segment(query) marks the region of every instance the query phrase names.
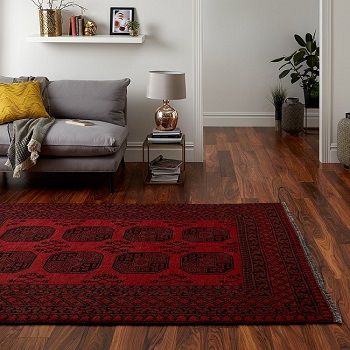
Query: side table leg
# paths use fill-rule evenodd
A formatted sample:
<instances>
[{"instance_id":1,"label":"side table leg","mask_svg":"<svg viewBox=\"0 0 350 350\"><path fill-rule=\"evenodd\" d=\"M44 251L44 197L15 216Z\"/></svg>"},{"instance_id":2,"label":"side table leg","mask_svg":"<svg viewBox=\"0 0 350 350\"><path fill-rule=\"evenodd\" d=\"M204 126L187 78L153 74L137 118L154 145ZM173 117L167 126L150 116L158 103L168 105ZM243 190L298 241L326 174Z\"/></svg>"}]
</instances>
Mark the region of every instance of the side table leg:
<instances>
[{"instance_id":1,"label":"side table leg","mask_svg":"<svg viewBox=\"0 0 350 350\"><path fill-rule=\"evenodd\" d=\"M184 138L183 141L183 169L185 172L186 158L186 146L185 135L182 137Z\"/></svg>"},{"instance_id":2,"label":"side table leg","mask_svg":"<svg viewBox=\"0 0 350 350\"><path fill-rule=\"evenodd\" d=\"M305 121L304 132L307 133L308 129L308 110L309 109L305 108Z\"/></svg>"}]
</instances>

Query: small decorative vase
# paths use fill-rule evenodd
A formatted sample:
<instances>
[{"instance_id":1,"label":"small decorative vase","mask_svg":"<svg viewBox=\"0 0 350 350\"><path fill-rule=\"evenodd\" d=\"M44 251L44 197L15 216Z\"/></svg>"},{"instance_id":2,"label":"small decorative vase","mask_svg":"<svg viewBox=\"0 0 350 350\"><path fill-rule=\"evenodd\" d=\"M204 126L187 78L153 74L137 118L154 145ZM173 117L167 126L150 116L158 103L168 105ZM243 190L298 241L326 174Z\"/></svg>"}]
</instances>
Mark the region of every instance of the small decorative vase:
<instances>
[{"instance_id":1,"label":"small decorative vase","mask_svg":"<svg viewBox=\"0 0 350 350\"><path fill-rule=\"evenodd\" d=\"M92 36L96 35L97 31L97 26L95 22L91 20L88 20L85 25L84 32L85 36Z\"/></svg>"},{"instance_id":2,"label":"small decorative vase","mask_svg":"<svg viewBox=\"0 0 350 350\"><path fill-rule=\"evenodd\" d=\"M341 119L338 124L337 133L337 155L339 160L341 164L343 164L345 168L349 169L350 167L350 113L346 113L346 118Z\"/></svg>"},{"instance_id":3,"label":"small decorative vase","mask_svg":"<svg viewBox=\"0 0 350 350\"><path fill-rule=\"evenodd\" d=\"M282 119L282 104L279 106L275 106L275 120L278 121Z\"/></svg>"},{"instance_id":4,"label":"small decorative vase","mask_svg":"<svg viewBox=\"0 0 350 350\"><path fill-rule=\"evenodd\" d=\"M282 110L282 103L281 105L275 106L275 128L276 132L281 132L281 128Z\"/></svg>"},{"instance_id":5,"label":"small decorative vase","mask_svg":"<svg viewBox=\"0 0 350 350\"><path fill-rule=\"evenodd\" d=\"M62 36L62 15L61 10L55 9L41 9L43 10L39 10L40 32L41 37L42 36L51 37L58 36Z\"/></svg>"},{"instance_id":6,"label":"small decorative vase","mask_svg":"<svg viewBox=\"0 0 350 350\"><path fill-rule=\"evenodd\" d=\"M282 129L287 132L293 134L297 134L303 131L304 125L304 104L300 103L298 98L287 98L284 103L282 109Z\"/></svg>"},{"instance_id":7,"label":"small decorative vase","mask_svg":"<svg viewBox=\"0 0 350 350\"><path fill-rule=\"evenodd\" d=\"M129 30L129 32L130 36L131 36L135 37L139 35L139 31L137 30Z\"/></svg>"}]
</instances>

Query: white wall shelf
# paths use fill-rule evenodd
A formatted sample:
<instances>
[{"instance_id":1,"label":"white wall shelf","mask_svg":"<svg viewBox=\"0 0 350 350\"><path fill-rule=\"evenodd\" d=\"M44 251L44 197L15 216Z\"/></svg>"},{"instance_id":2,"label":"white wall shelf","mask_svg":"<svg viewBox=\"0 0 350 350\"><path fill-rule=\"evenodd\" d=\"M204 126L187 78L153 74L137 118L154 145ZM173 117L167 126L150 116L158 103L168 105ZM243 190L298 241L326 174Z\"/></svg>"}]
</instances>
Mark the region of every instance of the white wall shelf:
<instances>
[{"instance_id":1,"label":"white wall shelf","mask_svg":"<svg viewBox=\"0 0 350 350\"><path fill-rule=\"evenodd\" d=\"M55 37L45 37L38 35L33 35L26 38L29 42L46 43L52 43L87 44L141 44L145 41L146 35L140 35L136 37L129 36L125 35L106 35L84 36L67 36L67 35Z\"/></svg>"}]
</instances>

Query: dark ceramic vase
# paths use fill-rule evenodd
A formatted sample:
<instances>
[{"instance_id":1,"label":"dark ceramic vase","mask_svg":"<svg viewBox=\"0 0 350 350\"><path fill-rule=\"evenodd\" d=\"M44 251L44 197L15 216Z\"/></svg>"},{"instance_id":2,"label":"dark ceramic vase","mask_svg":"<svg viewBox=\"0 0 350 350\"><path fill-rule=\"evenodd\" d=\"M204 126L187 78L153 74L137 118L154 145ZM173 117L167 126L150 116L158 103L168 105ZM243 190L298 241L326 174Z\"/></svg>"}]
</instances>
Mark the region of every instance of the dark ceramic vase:
<instances>
[{"instance_id":1,"label":"dark ceramic vase","mask_svg":"<svg viewBox=\"0 0 350 350\"><path fill-rule=\"evenodd\" d=\"M287 98L284 103L282 109L282 129L287 132L291 134L297 134L303 131L304 123L304 104L300 103L298 98Z\"/></svg>"},{"instance_id":2,"label":"dark ceramic vase","mask_svg":"<svg viewBox=\"0 0 350 350\"><path fill-rule=\"evenodd\" d=\"M345 168L349 169L350 167L350 113L346 113L346 118L340 120L338 124L337 131L337 152L338 158L341 164L343 164Z\"/></svg>"},{"instance_id":3,"label":"dark ceramic vase","mask_svg":"<svg viewBox=\"0 0 350 350\"><path fill-rule=\"evenodd\" d=\"M310 95L306 90L304 90L305 108L315 108L315 109L319 108L319 96Z\"/></svg>"}]
</instances>

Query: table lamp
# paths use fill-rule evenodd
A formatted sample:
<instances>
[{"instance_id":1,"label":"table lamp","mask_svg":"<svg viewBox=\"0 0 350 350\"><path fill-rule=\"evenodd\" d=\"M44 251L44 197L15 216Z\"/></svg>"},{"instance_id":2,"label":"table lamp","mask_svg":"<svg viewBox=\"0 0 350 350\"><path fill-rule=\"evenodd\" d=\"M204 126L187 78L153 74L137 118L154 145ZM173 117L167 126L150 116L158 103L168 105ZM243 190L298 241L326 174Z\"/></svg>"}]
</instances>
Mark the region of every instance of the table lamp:
<instances>
[{"instance_id":1,"label":"table lamp","mask_svg":"<svg viewBox=\"0 0 350 350\"><path fill-rule=\"evenodd\" d=\"M163 100L163 105L157 109L155 115L156 129L162 131L167 131L174 130L176 127L178 119L178 112L173 107L169 105L170 100L178 100L186 98L186 94L185 73L173 71L150 71L146 98L155 99L159 99Z\"/></svg>"}]
</instances>

